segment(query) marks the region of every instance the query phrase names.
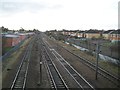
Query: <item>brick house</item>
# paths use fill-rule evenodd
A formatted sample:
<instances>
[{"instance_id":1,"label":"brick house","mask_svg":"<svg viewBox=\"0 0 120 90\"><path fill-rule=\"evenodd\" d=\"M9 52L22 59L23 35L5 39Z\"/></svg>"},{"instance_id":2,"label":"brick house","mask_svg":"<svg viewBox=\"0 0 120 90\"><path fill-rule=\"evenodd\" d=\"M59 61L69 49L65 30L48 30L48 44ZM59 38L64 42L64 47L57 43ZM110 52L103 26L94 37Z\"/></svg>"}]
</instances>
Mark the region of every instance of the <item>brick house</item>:
<instances>
[{"instance_id":1,"label":"brick house","mask_svg":"<svg viewBox=\"0 0 120 90\"><path fill-rule=\"evenodd\" d=\"M2 42L3 45L1 46L6 47L12 47L16 45L20 42L19 40L19 36L17 35L11 34L7 34L2 36L2 40L3 44Z\"/></svg>"},{"instance_id":2,"label":"brick house","mask_svg":"<svg viewBox=\"0 0 120 90\"><path fill-rule=\"evenodd\" d=\"M102 35L103 35L104 39L109 40L110 40L111 33L115 30L107 30L109 31L104 31Z\"/></svg>"},{"instance_id":3,"label":"brick house","mask_svg":"<svg viewBox=\"0 0 120 90\"><path fill-rule=\"evenodd\" d=\"M85 31L78 31L80 32L76 33L77 37L84 38L85 36Z\"/></svg>"},{"instance_id":4,"label":"brick house","mask_svg":"<svg viewBox=\"0 0 120 90\"><path fill-rule=\"evenodd\" d=\"M65 30L61 33L64 35L71 35L73 32L66 30Z\"/></svg>"},{"instance_id":5,"label":"brick house","mask_svg":"<svg viewBox=\"0 0 120 90\"><path fill-rule=\"evenodd\" d=\"M77 36L78 36L77 32L79 31L77 30L72 31L74 30L67 31L69 30L63 30L62 33L64 35L74 36L72 37Z\"/></svg>"},{"instance_id":6,"label":"brick house","mask_svg":"<svg viewBox=\"0 0 120 90\"><path fill-rule=\"evenodd\" d=\"M109 37L112 42L119 41L120 41L120 29L116 30L114 30L110 35L110 37Z\"/></svg>"},{"instance_id":7,"label":"brick house","mask_svg":"<svg viewBox=\"0 0 120 90\"><path fill-rule=\"evenodd\" d=\"M85 32L85 36L84 34L85 38L91 38L89 39L94 38L98 38L102 36L102 31L98 30L93 30L89 29L91 30L86 30Z\"/></svg>"},{"instance_id":8,"label":"brick house","mask_svg":"<svg viewBox=\"0 0 120 90\"><path fill-rule=\"evenodd\" d=\"M27 36L27 34L25 33L20 33L16 34L19 35L19 39L20 41L24 40Z\"/></svg>"}]
</instances>

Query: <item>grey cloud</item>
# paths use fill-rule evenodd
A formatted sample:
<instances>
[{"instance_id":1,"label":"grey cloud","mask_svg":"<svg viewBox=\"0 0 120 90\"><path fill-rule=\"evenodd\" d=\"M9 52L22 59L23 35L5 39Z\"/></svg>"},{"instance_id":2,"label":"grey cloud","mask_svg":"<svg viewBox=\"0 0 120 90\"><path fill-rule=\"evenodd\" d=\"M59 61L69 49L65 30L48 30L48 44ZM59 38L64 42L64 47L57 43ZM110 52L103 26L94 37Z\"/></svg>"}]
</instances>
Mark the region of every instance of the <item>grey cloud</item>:
<instances>
[{"instance_id":1,"label":"grey cloud","mask_svg":"<svg viewBox=\"0 0 120 90\"><path fill-rule=\"evenodd\" d=\"M36 10L45 8L45 6L41 4L34 3L22 2L17 3L19 2L2 2L1 4L0 2L1 6L0 4L0 10L4 12L17 12L25 10L31 11L29 10Z\"/></svg>"},{"instance_id":2,"label":"grey cloud","mask_svg":"<svg viewBox=\"0 0 120 90\"><path fill-rule=\"evenodd\" d=\"M53 9L60 8L63 6L59 5L49 5L45 3L40 2L42 3L32 2L0 2L0 11L4 13L14 13L24 11L36 12L43 9Z\"/></svg>"}]
</instances>

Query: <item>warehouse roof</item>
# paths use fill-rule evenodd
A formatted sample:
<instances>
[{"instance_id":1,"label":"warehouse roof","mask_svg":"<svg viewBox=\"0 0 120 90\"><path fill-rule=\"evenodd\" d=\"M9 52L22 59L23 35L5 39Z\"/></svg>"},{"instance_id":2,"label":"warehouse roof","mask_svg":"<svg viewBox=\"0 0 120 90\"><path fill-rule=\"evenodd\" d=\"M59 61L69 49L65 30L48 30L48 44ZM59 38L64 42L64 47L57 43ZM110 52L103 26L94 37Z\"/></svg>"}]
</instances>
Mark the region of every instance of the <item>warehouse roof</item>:
<instances>
[{"instance_id":1,"label":"warehouse roof","mask_svg":"<svg viewBox=\"0 0 120 90\"><path fill-rule=\"evenodd\" d=\"M13 34L4 34L3 37L15 38L19 37L19 35Z\"/></svg>"},{"instance_id":2,"label":"warehouse roof","mask_svg":"<svg viewBox=\"0 0 120 90\"><path fill-rule=\"evenodd\" d=\"M26 35L26 33L16 33L19 35Z\"/></svg>"}]
</instances>

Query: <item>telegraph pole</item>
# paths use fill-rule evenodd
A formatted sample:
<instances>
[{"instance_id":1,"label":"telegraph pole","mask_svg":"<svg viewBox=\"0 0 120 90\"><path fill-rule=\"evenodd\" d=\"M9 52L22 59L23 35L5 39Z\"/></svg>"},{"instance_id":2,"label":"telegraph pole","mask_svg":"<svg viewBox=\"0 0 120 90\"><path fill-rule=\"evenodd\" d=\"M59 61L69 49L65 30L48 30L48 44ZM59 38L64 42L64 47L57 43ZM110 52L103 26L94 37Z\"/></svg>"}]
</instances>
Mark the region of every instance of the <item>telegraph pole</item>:
<instances>
[{"instance_id":1,"label":"telegraph pole","mask_svg":"<svg viewBox=\"0 0 120 90\"><path fill-rule=\"evenodd\" d=\"M97 44L96 53L96 71L95 78L97 81L98 73L98 64L99 54L99 50L100 46L98 42Z\"/></svg>"}]
</instances>

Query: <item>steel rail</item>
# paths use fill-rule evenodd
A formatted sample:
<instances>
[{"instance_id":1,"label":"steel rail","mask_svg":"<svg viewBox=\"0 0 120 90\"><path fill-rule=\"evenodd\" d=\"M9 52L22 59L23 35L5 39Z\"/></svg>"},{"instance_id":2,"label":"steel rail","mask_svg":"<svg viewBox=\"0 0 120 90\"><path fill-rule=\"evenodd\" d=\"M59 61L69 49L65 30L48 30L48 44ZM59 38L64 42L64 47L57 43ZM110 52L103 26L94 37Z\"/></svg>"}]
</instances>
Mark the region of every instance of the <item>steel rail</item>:
<instances>
[{"instance_id":1,"label":"steel rail","mask_svg":"<svg viewBox=\"0 0 120 90\"><path fill-rule=\"evenodd\" d=\"M25 88L26 80L28 69L29 62L27 62L29 61L29 57L30 53L29 50L32 46L31 42L32 42L34 38L33 38L29 44L23 57L19 67L18 68L17 73L15 75L14 79L10 88L11 90L16 89L18 88L23 89ZM28 61L26 60L28 59ZM20 77L20 75L21 75L21 76ZM24 76L23 77L23 75L24 75ZM18 80L17 81L17 79L18 79Z\"/></svg>"},{"instance_id":2,"label":"steel rail","mask_svg":"<svg viewBox=\"0 0 120 90\"><path fill-rule=\"evenodd\" d=\"M120 86L116 83L115 83L114 79L115 80L119 82L120 82L120 79L117 77L113 75L107 71L103 69L100 67L98 67L98 71L99 69L98 73L102 76L110 81L114 84L118 86ZM97 66L86 59L83 58L75 54L62 46L60 46L75 56L81 59L81 60L86 62L87 63L83 63L95 71L96 70L95 67ZM114 80L111 80L112 77ZM107 75L107 76L106 77L106 75ZM111 78L110 79L110 77L111 77Z\"/></svg>"},{"instance_id":3,"label":"steel rail","mask_svg":"<svg viewBox=\"0 0 120 90\"><path fill-rule=\"evenodd\" d=\"M113 75L107 71L102 68L98 66L98 71L99 69L98 73L102 76L110 81L114 84L118 86L119 87L120 87L119 82L120 82L120 78L117 77ZM87 63L82 63L86 65L95 71L96 69L95 70L96 65L92 63L88 60L81 57L75 54L69 50L64 47L60 45L58 45L73 55L77 57L82 61L85 61ZM112 77L114 80L111 80ZM119 83L115 83L115 81L117 82ZM47 45L49 44L47 43L46 43ZM49 39L50 39L50 38L49 37ZM107 76L106 77L106 75L107 75Z\"/></svg>"},{"instance_id":4,"label":"steel rail","mask_svg":"<svg viewBox=\"0 0 120 90\"><path fill-rule=\"evenodd\" d=\"M48 53L45 49L45 48L44 46L45 54L46 52L45 57L47 59L45 59L47 63L48 69L50 73L50 75L52 78L52 80L54 84L55 89L62 88L68 90L69 90L67 85L61 75L54 63L50 57ZM57 75L57 79L55 80L54 76L55 76L53 73L53 71L57 72L55 74ZM58 79L60 81L55 81ZM51 69L49 68L52 67ZM43 55L44 55L44 54L43 53ZM54 70L51 70L52 69Z\"/></svg>"},{"instance_id":5,"label":"steel rail","mask_svg":"<svg viewBox=\"0 0 120 90\"><path fill-rule=\"evenodd\" d=\"M56 89L57 87L54 80L51 72L46 60L45 59L47 69L50 76L50 79L52 83L51 82L51 87Z\"/></svg>"},{"instance_id":6,"label":"steel rail","mask_svg":"<svg viewBox=\"0 0 120 90\"><path fill-rule=\"evenodd\" d=\"M89 84L89 82L85 80L85 78L84 79L82 75L79 74L68 62L64 61L65 60L60 57L61 59L59 59L59 57L54 53L55 57L59 60L60 63L62 64L63 66L65 66L65 67L71 74L81 86L84 89L84 88L89 88L89 89L91 88L94 89L93 86ZM83 83L85 84L83 85ZM76 77L77 77L77 80ZM63 64L63 63L65 63ZM83 82L83 81L85 81ZM85 83L84 82L85 82Z\"/></svg>"},{"instance_id":7,"label":"steel rail","mask_svg":"<svg viewBox=\"0 0 120 90\"><path fill-rule=\"evenodd\" d=\"M93 88L93 87L89 82L85 80L86 79L82 77L83 76L79 74L68 62L59 54L54 50L59 57L68 65L81 77L91 88Z\"/></svg>"},{"instance_id":8,"label":"steel rail","mask_svg":"<svg viewBox=\"0 0 120 90\"><path fill-rule=\"evenodd\" d=\"M50 49L51 51L54 51L52 52L53 54L58 60L61 64L68 72L73 78L75 80L75 82L77 82L77 83L80 86L80 88L84 89L84 87L80 83L78 80L76 80L76 77L70 72L70 70L68 70L68 68L63 64L63 62L66 63L66 65L68 65L74 71L74 74L76 73L76 75L78 75L88 85L89 88L92 88L94 90L94 87L85 78L82 77L83 76L78 73L63 57L59 55L54 49L51 49L49 48L49 46L47 46L49 50ZM59 57L56 56L58 55ZM54 52L56 52L54 53ZM55 53L57 53L55 54ZM56 54L58 54L56 55ZM60 57L60 59L59 58ZM61 60L62 59L62 60Z\"/></svg>"},{"instance_id":9,"label":"steel rail","mask_svg":"<svg viewBox=\"0 0 120 90\"><path fill-rule=\"evenodd\" d=\"M47 72L51 86L53 88L57 90L57 89L53 76L47 63L47 61L44 57L43 59L45 60L44 64L47 70ZM41 39L40 38L40 40L41 40Z\"/></svg>"},{"instance_id":10,"label":"steel rail","mask_svg":"<svg viewBox=\"0 0 120 90\"><path fill-rule=\"evenodd\" d=\"M26 57L28 51L27 49L23 57L14 79L14 81L12 82L11 90L14 88L14 86L20 72L21 68ZM28 48L27 48L28 49Z\"/></svg>"},{"instance_id":11,"label":"steel rail","mask_svg":"<svg viewBox=\"0 0 120 90\"><path fill-rule=\"evenodd\" d=\"M75 78L64 65L62 65L64 68L73 79L82 90L83 90L83 87L81 85ZM53 50L54 49L50 49L48 45L47 47L49 50ZM59 62L59 60L55 55L53 52L52 53L55 57L56 58L58 59ZM45 43L45 42L44 41L44 43ZM47 53L47 50L46 51ZM61 63L61 62L60 61L60 63Z\"/></svg>"}]
</instances>

